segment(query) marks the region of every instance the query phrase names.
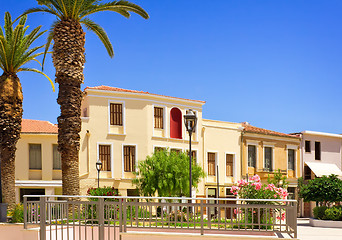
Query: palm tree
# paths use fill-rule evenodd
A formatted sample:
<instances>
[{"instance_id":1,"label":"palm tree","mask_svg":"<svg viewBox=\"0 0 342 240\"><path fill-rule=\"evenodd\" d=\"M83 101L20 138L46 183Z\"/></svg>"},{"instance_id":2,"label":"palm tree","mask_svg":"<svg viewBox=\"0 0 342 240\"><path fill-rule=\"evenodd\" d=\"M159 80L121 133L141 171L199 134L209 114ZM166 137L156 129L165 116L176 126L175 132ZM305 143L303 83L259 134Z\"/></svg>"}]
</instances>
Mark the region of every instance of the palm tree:
<instances>
[{"instance_id":1,"label":"palm tree","mask_svg":"<svg viewBox=\"0 0 342 240\"><path fill-rule=\"evenodd\" d=\"M130 12L134 12L146 19L150 16L138 5L125 1L115 1L104 3L100 0L37 0L39 7L26 10L23 14L27 14L37 12L43 12L53 14L58 18L53 24L49 33L45 51L48 51L48 47L53 40L54 42L52 55L53 61L56 71L56 77L55 81L59 84L59 92L57 101L60 106L61 113L58 119L58 149L61 154L62 162L62 173L63 195L79 195L79 158L80 138L79 133L81 129L81 104L82 96L81 85L84 79L83 71L85 60L85 34L82 28L81 24L98 36L104 45L110 57L114 56L113 48L106 33L102 27L88 18L88 16L94 13L106 11L111 11L122 15L128 19L130 16Z\"/></svg>"},{"instance_id":2,"label":"palm tree","mask_svg":"<svg viewBox=\"0 0 342 240\"><path fill-rule=\"evenodd\" d=\"M48 78L54 88L53 82L42 72L36 69L22 66L31 61L37 61L36 57L45 53L43 52L36 52L41 49L46 45L39 46L32 48L31 47L35 40L41 36L44 32L40 32L41 25L26 35L28 26L25 27L27 16L21 17L17 26L13 30L13 24L10 13L6 11L5 15L4 32L0 25L0 68L4 71L0 78L0 150L1 172L2 191L3 197L3 201L11 206L15 203L15 160L16 144L20 136L22 116L23 109L22 108L23 97L21 83L16 73L23 71L30 71L39 73Z\"/></svg>"}]
</instances>

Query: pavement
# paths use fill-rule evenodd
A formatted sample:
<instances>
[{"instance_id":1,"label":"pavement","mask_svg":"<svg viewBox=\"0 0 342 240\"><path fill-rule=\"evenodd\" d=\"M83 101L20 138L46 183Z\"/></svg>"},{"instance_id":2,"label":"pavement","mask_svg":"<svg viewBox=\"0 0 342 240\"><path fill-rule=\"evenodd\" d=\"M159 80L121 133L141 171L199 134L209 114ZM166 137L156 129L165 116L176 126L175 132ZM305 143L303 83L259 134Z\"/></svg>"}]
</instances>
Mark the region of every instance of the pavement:
<instances>
[{"instance_id":1,"label":"pavement","mask_svg":"<svg viewBox=\"0 0 342 240\"><path fill-rule=\"evenodd\" d=\"M342 240L342 228L331 228L315 227L311 227L309 224L309 219L307 218L298 218L297 221L297 225L298 239L303 240Z\"/></svg>"}]
</instances>

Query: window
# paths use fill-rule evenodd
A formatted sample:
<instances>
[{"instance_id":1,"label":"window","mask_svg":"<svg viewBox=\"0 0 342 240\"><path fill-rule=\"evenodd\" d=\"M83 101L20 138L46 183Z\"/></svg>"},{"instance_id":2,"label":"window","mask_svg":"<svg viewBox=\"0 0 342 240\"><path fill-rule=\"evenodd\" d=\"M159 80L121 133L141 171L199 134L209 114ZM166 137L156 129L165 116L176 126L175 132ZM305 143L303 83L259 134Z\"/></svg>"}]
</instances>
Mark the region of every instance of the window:
<instances>
[{"instance_id":1,"label":"window","mask_svg":"<svg viewBox=\"0 0 342 240\"><path fill-rule=\"evenodd\" d=\"M233 155L231 154L226 154L226 176L231 177L233 177Z\"/></svg>"},{"instance_id":2,"label":"window","mask_svg":"<svg viewBox=\"0 0 342 240\"><path fill-rule=\"evenodd\" d=\"M29 169L33 169L40 170L42 169L42 161L41 148L41 144L29 144Z\"/></svg>"},{"instance_id":3,"label":"window","mask_svg":"<svg viewBox=\"0 0 342 240\"><path fill-rule=\"evenodd\" d=\"M307 165L305 166L304 167L304 180L310 180L311 178L311 170Z\"/></svg>"},{"instance_id":4,"label":"window","mask_svg":"<svg viewBox=\"0 0 342 240\"><path fill-rule=\"evenodd\" d=\"M321 143L319 142L315 142L315 160L321 160Z\"/></svg>"},{"instance_id":5,"label":"window","mask_svg":"<svg viewBox=\"0 0 342 240\"><path fill-rule=\"evenodd\" d=\"M58 149L58 145L57 144L53 144L53 169L56 170L61 170L62 166L61 168L61 157L60 152L59 154L57 147Z\"/></svg>"},{"instance_id":6,"label":"window","mask_svg":"<svg viewBox=\"0 0 342 240\"><path fill-rule=\"evenodd\" d=\"M192 151L191 152L191 156L193 164L196 164L197 154L198 153L194 150ZM186 150L186 153L189 157L189 152L190 151Z\"/></svg>"},{"instance_id":7,"label":"window","mask_svg":"<svg viewBox=\"0 0 342 240\"><path fill-rule=\"evenodd\" d=\"M182 139L182 115L181 111L177 108L172 108L170 112L170 136L171 138Z\"/></svg>"},{"instance_id":8,"label":"window","mask_svg":"<svg viewBox=\"0 0 342 240\"><path fill-rule=\"evenodd\" d=\"M171 154L173 152L178 154L182 151L179 149L170 149Z\"/></svg>"},{"instance_id":9,"label":"window","mask_svg":"<svg viewBox=\"0 0 342 240\"><path fill-rule=\"evenodd\" d=\"M296 198L296 188L294 187L288 187L287 192L288 190L288 195L287 199L291 200L295 200Z\"/></svg>"},{"instance_id":10,"label":"window","mask_svg":"<svg viewBox=\"0 0 342 240\"><path fill-rule=\"evenodd\" d=\"M248 145L248 167L254 167L255 169L256 165L256 146L254 145Z\"/></svg>"},{"instance_id":11,"label":"window","mask_svg":"<svg viewBox=\"0 0 342 240\"><path fill-rule=\"evenodd\" d=\"M305 152L306 152L310 153L311 151L311 142L306 140L305 143Z\"/></svg>"},{"instance_id":12,"label":"window","mask_svg":"<svg viewBox=\"0 0 342 240\"><path fill-rule=\"evenodd\" d=\"M193 162L196 162L197 156L197 155L196 151L193 151L192 150L191 155Z\"/></svg>"},{"instance_id":13,"label":"window","mask_svg":"<svg viewBox=\"0 0 342 240\"><path fill-rule=\"evenodd\" d=\"M135 171L135 146L124 146L124 171L127 172L131 172Z\"/></svg>"},{"instance_id":14,"label":"window","mask_svg":"<svg viewBox=\"0 0 342 240\"><path fill-rule=\"evenodd\" d=\"M163 128L164 116L163 111L164 109L160 107L154 107L154 128L163 129L164 127Z\"/></svg>"},{"instance_id":15,"label":"window","mask_svg":"<svg viewBox=\"0 0 342 240\"><path fill-rule=\"evenodd\" d=\"M273 151L272 147L265 147L264 150L264 167L266 171L273 171Z\"/></svg>"},{"instance_id":16,"label":"window","mask_svg":"<svg viewBox=\"0 0 342 240\"><path fill-rule=\"evenodd\" d=\"M36 189L20 188L20 202L23 202L23 196L26 195L45 195L45 189ZM30 201L40 201L40 197L28 197L27 200Z\"/></svg>"},{"instance_id":17,"label":"window","mask_svg":"<svg viewBox=\"0 0 342 240\"><path fill-rule=\"evenodd\" d=\"M215 176L215 160L216 158L215 153L210 153L209 151L208 156L208 175L213 176Z\"/></svg>"},{"instance_id":18,"label":"window","mask_svg":"<svg viewBox=\"0 0 342 240\"><path fill-rule=\"evenodd\" d=\"M111 103L110 106L110 123L111 125L115 125L122 126L123 124L122 104Z\"/></svg>"},{"instance_id":19,"label":"window","mask_svg":"<svg viewBox=\"0 0 342 240\"><path fill-rule=\"evenodd\" d=\"M295 170L295 150L293 149L288 149L288 169L291 170Z\"/></svg>"},{"instance_id":20,"label":"window","mask_svg":"<svg viewBox=\"0 0 342 240\"><path fill-rule=\"evenodd\" d=\"M111 171L111 145L99 145L99 159L102 163L102 171Z\"/></svg>"},{"instance_id":21,"label":"window","mask_svg":"<svg viewBox=\"0 0 342 240\"><path fill-rule=\"evenodd\" d=\"M154 152L163 151L167 150L165 149L167 148L159 147L155 147L154 150Z\"/></svg>"}]
</instances>

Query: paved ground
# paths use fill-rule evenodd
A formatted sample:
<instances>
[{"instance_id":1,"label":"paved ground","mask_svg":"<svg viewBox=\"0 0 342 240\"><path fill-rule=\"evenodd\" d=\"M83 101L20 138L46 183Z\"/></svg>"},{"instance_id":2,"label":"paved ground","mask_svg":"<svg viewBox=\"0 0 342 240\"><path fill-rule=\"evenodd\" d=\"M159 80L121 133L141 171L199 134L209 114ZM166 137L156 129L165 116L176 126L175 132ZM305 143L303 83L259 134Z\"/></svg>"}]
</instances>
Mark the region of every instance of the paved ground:
<instances>
[{"instance_id":1,"label":"paved ground","mask_svg":"<svg viewBox=\"0 0 342 240\"><path fill-rule=\"evenodd\" d=\"M342 240L342 229L340 228L331 228L311 227L309 224L309 220L307 219L299 219L297 220L298 226L298 238L301 240Z\"/></svg>"}]
</instances>

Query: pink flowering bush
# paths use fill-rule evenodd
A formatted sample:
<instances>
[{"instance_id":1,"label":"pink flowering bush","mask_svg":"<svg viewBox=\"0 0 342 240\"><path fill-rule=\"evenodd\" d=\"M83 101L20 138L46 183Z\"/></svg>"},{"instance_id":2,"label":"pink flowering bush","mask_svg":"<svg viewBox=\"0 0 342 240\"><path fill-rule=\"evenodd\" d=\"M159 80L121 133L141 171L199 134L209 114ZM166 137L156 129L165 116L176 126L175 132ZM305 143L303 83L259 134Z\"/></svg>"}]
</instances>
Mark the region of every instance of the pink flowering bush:
<instances>
[{"instance_id":1,"label":"pink flowering bush","mask_svg":"<svg viewBox=\"0 0 342 240\"><path fill-rule=\"evenodd\" d=\"M280 187L279 188L277 187L273 184L262 184L259 175L254 176L249 179L252 181L247 182L243 179L239 181L238 182L238 186L232 186L231 191L234 195L238 195L240 198L245 199L286 199L288 195L288 194L287 190Z\"/></svg>"},{"instance_id":2,"label":"pink flowering bush","mask_svg":"<svg viewBox=\"0 0 342 240\"><path fill-rule=\"evenodd\" d=\"M232 186L231 191L235 196L238 196L242 199L275 199L284 200L287 198L288 194L287 190L280 187L276 187L274 184L270 183L266 184L262 184L259 175L254 175L256 176L251 177L249 182L247 182L243 179L239 181L237 186ZM260 209L260 214L257 209L252 212L252 209L247 208L242 212L238 209L233 211L235 214L240 213L244 213L244 217L248 217L248 222L261 223L265 221L272 221L273 215L274 213L277 220L285 221L285 213L282 211L277 212L267 211ZM279 204L279 202L261 201L248 201L247 204Z\"/></svg>"}]
</instances>

